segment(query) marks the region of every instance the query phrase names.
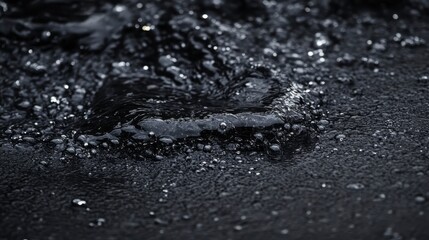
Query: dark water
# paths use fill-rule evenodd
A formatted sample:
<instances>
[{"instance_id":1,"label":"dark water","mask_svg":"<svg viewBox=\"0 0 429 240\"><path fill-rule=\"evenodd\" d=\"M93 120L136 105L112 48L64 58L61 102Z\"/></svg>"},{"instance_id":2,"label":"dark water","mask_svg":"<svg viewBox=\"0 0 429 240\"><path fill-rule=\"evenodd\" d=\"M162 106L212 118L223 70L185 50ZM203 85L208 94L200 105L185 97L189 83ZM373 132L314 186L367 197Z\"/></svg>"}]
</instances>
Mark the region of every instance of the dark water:
<instances>
[{"instance_id":1,"label":"dark water","mask_svg":"<svg viewBox=\"0 0 429 240\"><path fill-rule=\"evenodd\" d=\"M14 104L19 113L43 120L44 131L35 130L44 141L52 141L58 149L75 154L80 144L91 147L118 145L143 151L171 147L203 144L202 150L210 150L212 145L231 148L257 149L261 146L273 152L299 148L313 141L316 134L316 124L322 115L319 109L321 90L317 85L322 80L317 77L314 81L302 80L295 74L313 70L300 63L301 55L296 53L287 41L289 32L294 31L288 19L270 16L268 12L280 13L276 5L269 2L239 1L157 2L112 1L108 3L96 1L48 0L44 1L17 1L1 2L0 34L3 47L12 44L22 51L27 51L32 56L15 61L29 77L44 79L36 90L19 91L23 84L29 87L34 85L24 78L19 82L8 80L5 84L15 85L22 101ZM335 39L320 33L315 35L314 46L310 46L318 55L314 64L323 63L323 51L328 51ZM22 117L15 121L9 114L4 121L16 141L21 142L23 138L22 130L28 127ZM287 10L293 18L295 9L290 5ZM39 99L38 94L46 99Z\"/></svg>"}]
</instances>

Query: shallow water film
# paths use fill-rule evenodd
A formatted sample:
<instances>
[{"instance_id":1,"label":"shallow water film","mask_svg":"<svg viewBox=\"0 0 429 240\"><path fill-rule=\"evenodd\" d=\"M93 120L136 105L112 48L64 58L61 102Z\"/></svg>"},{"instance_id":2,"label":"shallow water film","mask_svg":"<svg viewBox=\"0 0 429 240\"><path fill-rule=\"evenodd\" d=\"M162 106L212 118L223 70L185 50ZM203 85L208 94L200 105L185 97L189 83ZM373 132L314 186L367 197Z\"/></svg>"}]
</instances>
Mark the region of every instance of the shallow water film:
<instances>
[{"instance_id":1,"label":"shallow water film","mask_svg":"<svg viewBox=\"0 0 429 240\"><path fill-rule=\"evenodd\" d=\"M429 0L105 0L0 0L0 239L247 239L353 239L424 240L429 238Z\"/></svg>"}]
</instances>

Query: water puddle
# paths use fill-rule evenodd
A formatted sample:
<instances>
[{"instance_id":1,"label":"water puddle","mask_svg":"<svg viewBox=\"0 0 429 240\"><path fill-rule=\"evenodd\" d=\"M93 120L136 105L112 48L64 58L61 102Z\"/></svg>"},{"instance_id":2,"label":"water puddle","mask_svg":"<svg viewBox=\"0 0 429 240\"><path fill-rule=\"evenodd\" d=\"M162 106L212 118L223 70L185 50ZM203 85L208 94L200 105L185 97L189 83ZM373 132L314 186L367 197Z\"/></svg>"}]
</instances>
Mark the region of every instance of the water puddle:
<instances>
[{"instance_id":1,"label":"water puddle","mask_svg":"<svg viewBox=\"0 0 429 240\"><path fill-rule=\"evenodd\" d=\"M8 92L6 108L13 108L14 114L4 114L3 120L9 124L5 134L15 142L36 142L41 139L55 145L56 149L72 155L85 156L98 152L97 148L120 149L156 156L181 150L198 149L209 151L215 148L236 150L240 149L255 150L262 149L275 154L285 151L299 149L313 142L316 134L316 123L321 117L319 109L320 97L318 88L294 80L293 72L304 73L305 68L293 69L287 61L299 62L289 47L267 38L263 38L258 34L267 34L263 21L269 21L268 9L274 10L275 6L267 3L231 3L204 1L198 4L140 3L131 1L123 4L66 1L54 0L5 3L1 2L0 34L3 45L12 44L19 46L18 53L26 56L4 68L10 76L20 76L19 80L4 83L12 86ZM316 34L317 48L323 48L332 44L326 35ZM320 58L325 62L323 50L319 49L317 53ZM27 124L18 123L26 118L33 120ZM244 7L248 9L241 14L234 13ZM30 79L42 79L36 86ZM14 73L12 68L23 69ZM15 54L9 50L10 57ZM12 102L15 97L19 102Z\"/></svg>"},{"instance_id":2,"label":"water puddle","mask_svg":"<svg viewBox=\"0 0 429 240\"><path fill-rule=\"evenodd\" d=\"M228 85L221 88L204 91L185 91L173 88L158 79L116 79L106 84L97 94L93 106L93 112L88 121L88 126L82 126L92 132L102 133L110 130L107 134L89 135L81 138L82 142L94 145L106 142L119 144L125 138L125 146L154 143L163 150L168 146L179 143L227 143L236 143L242 149L257 150L261 145L270 150L272 145L276 144L285 148L293 149L305 142L311 142L315 132L312 125L311 108L315 102L302 86L261 75L256 72L247 76L238 77L227 82ZM208 84L203 81L199 84Z\"/></svg>"}]
</instances>

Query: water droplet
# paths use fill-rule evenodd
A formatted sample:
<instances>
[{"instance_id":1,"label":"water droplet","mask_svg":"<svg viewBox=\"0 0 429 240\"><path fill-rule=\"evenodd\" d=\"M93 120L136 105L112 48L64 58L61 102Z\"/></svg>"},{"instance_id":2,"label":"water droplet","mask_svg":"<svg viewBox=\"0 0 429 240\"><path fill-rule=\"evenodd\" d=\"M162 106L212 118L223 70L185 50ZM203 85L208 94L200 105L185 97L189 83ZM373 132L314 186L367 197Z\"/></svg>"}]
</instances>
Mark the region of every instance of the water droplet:
<instances>
[{"instance_id":1,"label":"water droplet","mask_svg":"<svg viewBox=\"0 0 429 240\"><path fill-rule=\"evenodd\" d=\"M419 37L415 36L409 36L411 37L407 37L403 38L401 42L400 43L402 47L414 48L424 46L426 43L427 42L423 39Z\"/></svg>"},{"instance_id":2,"label":"water droplet","mask_svg":"<svg viewBox=\"0 0 429 240\"><path fill-rule=\"evenodd\" d=\"M119 13L124 11L125 9L126 11L126 7L123 5L117 5L114 7L114 11Z\"/></svg>"},{"instance_id":3,"label":"water droplet","mask_svg":"<svg viewBox=\"0 0 429 240\"><path fill-rule=\"evenodd\" d=\"M350 183L352 184L348 184L347 187L348 189L352 189L356 190L363 189L365 186L363 184L359 183Z\"/></svg>"},{"instance_id":4,"label":"water droplet","mask_svg":"<svg viewBox=\"0 0 429 240\"><path fill-rule=\"evenodd\" d=\"M151 29L152 28L148 25L144 25L143 27L142 25L142 30L146 32L150 31Z\"/></svg>"},{"instance_id":5,"label":"water droplet","mask_svg":"<svg viewBox=\"0 0 429 240\"><path fill-rule=\"evenodd\" d=\"M256 133L255 132L254 137L259 140L263 140L263 135L260 133Z\"/></svg>"},{"instance_id":6,"label":"water droplet","mask_svg":"<svg viewBox=\"0 0 429 240\"><path fill-rule=\"evenodd\" d=\"M51 140L52 143L57 144L62 144L64 142L63 139L60 139L59 138Z\"/></svg>"},{"instance_id":7,"label":"water droplet","mask_svg":"<svg viewBox=\"0 0 429 240\"><path fill-rule=\"evenodd\" d=\"M66 151L71 154L74 154L75 152L75 148L72 146L71 146L67 148Z\"/></svg>"},{"instance_id":8,"label":"water droplet","mask_svg":"<svg viewBox=\"0 0 429 240\"><path fill-rule=\"evenodd\" d=\"M203 149L205 150L203 151L210 152L212 150L212 146L210 145L205 145Z\"/></svg>"},{"instance_id":9,"label":"water droplet","mask_svg":"<svg viewBox=\"0 0 429 240\"><path fill-rule=\"evenodd\" d=\"M162 225L168 225L168 222L160 218L155 218L154 220L155 224Z\"/></svg>"},{"instance_id":10,"label":"water droplet","mask_svg":"<svg viewBox=\"0 0 429 240\"><path fill-rule=\"evenodd\" d=\"M281 150L281 149L280 145L276 144L274 144L270 146L270 149L274 152L280 152Z\"/></svg>"},{"instance_id":11,"label":"water droplet","mask_svg":"<svg viewBox=\"0 0 429 240\"><path fill-rule=\"evenodd\" d=\"M72 200L72 204L76 206L84 206L86 205L86 201L84 200L82 200L77 198Z\"/></svg>"},{"instance_id":12,"label":"water droplet","mask_svg":"<svg viewBox=\"0 0 429 240\"><path fill-rule=\"evenodd\" d=\"M30 107L31 105L32 104L28 101L22 101L22 102L18 104L18 106L25 109Z\"/></svg>"},{"instance_id":13,"label":"water droplet","mask_svg":"<svg viewBox=\"0 0 429 240\"><path fill-rule=\"evenodd\" d=\"M89 226L92 227L100 227L104 224L106 223L106 219L102 218L98 218L92 222L89 223Z\"/></svg>"},{"instance_id":14,"label":"water droplet","mask_svg":"<svg viewBox=\"0 0 429 240\"><path fill-rule=\"evenodd\" d=\"M340 141L345 141L343 140L347 137L343 134L338 134L336 137L337 140Z\"/></svg>"},{"instance_id":15,"label":"water droplet","mask_svg":"<svg viewBox=\"0 0 429 240\"><path fill-rule=\"evenodd\" d=\"M315 38L314 43L317 48L323 47L331 45L331 42L327 35L319 32L315 34Z\"/></svg>"},{"instance_id":16,"label":"water droplet","mask_svg":"<svg viewBox=\"0 0 429 240\"><path fill-rule=\"evenodd\" d=\"M234 228L234 230L239 231L243 230L243 227L240 225L235 225Z\"/></svg>"},{"instance_id":17,"label":"water droplet","mask_svg":"<svg viewBox=\"0 0 429 240\"><path fill-rule=\"evenodd\" d=\"M419 195L415 197L415 201L418 203L422 203L426 201L425 197L421 195Z\"/></svg>"},{"instance_id":18,"label":"water droplet","mask_svg":"<svg viewBox=\"0 0 429 240\"><path fill-rule=\"evenodd\" d=\"M173 141L171 138L163 137L165 138L160 138L160 141L166 144L170 145L174 142Z\"/></svg>"}]
</instances>

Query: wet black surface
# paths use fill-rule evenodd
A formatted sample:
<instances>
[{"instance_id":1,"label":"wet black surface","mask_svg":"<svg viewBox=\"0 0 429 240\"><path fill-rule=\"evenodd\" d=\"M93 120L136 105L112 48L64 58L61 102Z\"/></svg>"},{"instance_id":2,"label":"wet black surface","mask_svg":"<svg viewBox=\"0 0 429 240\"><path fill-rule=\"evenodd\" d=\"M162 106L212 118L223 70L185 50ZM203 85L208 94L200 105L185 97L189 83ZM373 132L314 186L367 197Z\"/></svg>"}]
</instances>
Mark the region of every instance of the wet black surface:
<instances>
[{"instance_id":1,"label":"wet black surface","mask_svg":"<svg viewBox=\"0 0 429 240\"><path fill-rule=\"evenodd\" d=\"M428 108L428 1L353 1L347 4L340 1L303 2L299 1L197 1L155 2L113 1L109 2L51 0L47 1L0 1L0 124L1 148L0 199L1 237L7 239L144 238L155 239L174 238L285 239L320 238L329 239L427 239L429 234L426 228L429 193Z\"/></svg>"}]
</instances>

